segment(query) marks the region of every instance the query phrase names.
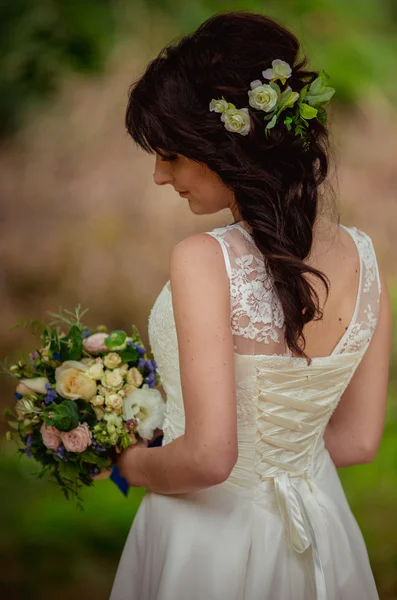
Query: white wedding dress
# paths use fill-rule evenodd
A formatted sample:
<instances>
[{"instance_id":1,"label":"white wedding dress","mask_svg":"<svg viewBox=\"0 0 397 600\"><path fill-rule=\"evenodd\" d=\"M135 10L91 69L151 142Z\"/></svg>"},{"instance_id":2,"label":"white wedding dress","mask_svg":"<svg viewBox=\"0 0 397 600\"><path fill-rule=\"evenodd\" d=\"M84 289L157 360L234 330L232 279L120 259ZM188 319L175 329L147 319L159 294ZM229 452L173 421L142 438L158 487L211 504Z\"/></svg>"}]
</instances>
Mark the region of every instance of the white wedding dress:
<instances>
[{"instance_id":1,"label":"white wedding dress","mask_svg":"<svg viewBox=\"0 0 397 600\"><path fill-rule=\"evenodd\" d=\"M323 441L323 435L329 419L365 352L375 328L379 311L380 281L375 252L370 238L358 229L345 227L355 242L360 258L360 278L356 304L351 323L330 356L314 358L309 367L304 359L289 355L283 337L284 318L281 305L274 292L261 255L248 231L237 223L204 233L214 236L221 245L230 282L231 320L235 349L239 457L233 471L224 483L193 493L166 495L147 491L137 512L124 548L111 594L112 600L376 600L378 596L363 537L346 499L337 472ZM185 421L180 377L177 338L172 306L171 286L168 280L154 303L149 318L149 339L167 397L163 446L183 434Z\"/></svg>"}]
</instances>

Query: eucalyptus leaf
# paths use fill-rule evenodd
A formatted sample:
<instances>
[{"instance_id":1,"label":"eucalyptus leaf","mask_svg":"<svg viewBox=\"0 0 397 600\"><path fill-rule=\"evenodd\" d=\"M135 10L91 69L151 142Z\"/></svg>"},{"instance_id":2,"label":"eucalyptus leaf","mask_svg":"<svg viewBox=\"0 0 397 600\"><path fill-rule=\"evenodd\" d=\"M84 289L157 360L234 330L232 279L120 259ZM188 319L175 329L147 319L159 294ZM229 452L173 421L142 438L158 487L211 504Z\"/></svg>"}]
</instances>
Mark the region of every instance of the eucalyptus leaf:
<instances>
[{"instance_id":1,"label":"eucalyptus leaf","mask_svg":"<svg viewBox=\"0 0 397 600\"><path fill-rule=\"evenodd\" d=\"M266 126L267 131L268 130L274 128L275 124L276 126L277 118L277 114L273 116L273 117Z\"/></svg>"},{"instance_id":2,"label":"eucalyptus leaf","mask_svg":"<svg viewBox=\"0 0 397 600\"><path fill-rule=\"evenodd\" d=\"M321 75L319 75L311 84L309 88L309 94L315 94L319 93L323 86L323 83Z\"/></svg>"},{"instance_id":3,"label":"eucalyptus leaf","mask_svg":"<svg viewBox=\"0 0 397 600\"><path fill-rule=\"evenodd\" d=\"M299 101L300 103L304 101L305 98L308 91L308 85L306 85L300 90L299 95Z\"/></svg>"},{"instance_id":4,"label":"eucalyptus leaf","mask_svg":"<svg viewBox=\"0 0 397 600\"><path fill-rule=\"evenodd\" d=\"M321 79L323 86L325 86L328 84L330 77L325 71L326 70L322 70L319 75L319 76Z\"/></svg>"},{"instance_id":5,"label":"eucalyptus leaf","mask_svg":"<svg viewBox=\"0 0 397 600\"><path fill-rule=\"evenodd\" d=\"M317 116L317 109L304 103L303 103L301 104L300 105L300 112L301 116L305 119L311 119Z\"/></svg>"},{"instance_id":6,"label":"eucalyptus leaf","mask_svg":"<svg viewBox=\"0 0 397 600\"><path fill-rule=\"evenodd\" d=\"M278 84L274 82L272 82L269 84L271 88L277 92L278 96L280 96L281 92L281 90Z\"/></svg>"},{"instance_id":7,"label":"eucalyptus leaf","mask_svg":"<svg viewBox=\"0 0 397 600\"><path fill-rule=\"evenodd\" d=\"M308 93L306 97L306 102L311 105L314 105L327 102L331 99L335 92L335 89L331 87L325 87L319 92L321 93L316 94Z\"/></svg>"}]
</instances>

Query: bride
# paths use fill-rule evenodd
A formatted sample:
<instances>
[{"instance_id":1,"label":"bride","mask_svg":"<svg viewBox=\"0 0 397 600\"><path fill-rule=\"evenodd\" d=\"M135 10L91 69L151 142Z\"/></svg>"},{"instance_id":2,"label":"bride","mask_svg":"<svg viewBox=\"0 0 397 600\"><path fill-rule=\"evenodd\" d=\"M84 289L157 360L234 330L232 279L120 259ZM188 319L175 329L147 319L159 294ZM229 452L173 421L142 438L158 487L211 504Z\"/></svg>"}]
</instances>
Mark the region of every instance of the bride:
<instances>
[{"instance_id":1,"label":"bride","mask_svg":"<svg viewBox=\"0 0 397 600\"><path fill-rule=\"evenodd\" d=\"M148 326L149 339L166 394L166 413L161 447L132 446L122 453L118 466L130 485L147 488L127 538L113 586L110 600L375 600L378 596L363 537L345 497L335 468L373 461L381 440L385 415L391 322L388 291L369 234L337 223L320 206L320 188L329 170L325 105L333 94L325 73L309 70L294 35L268 17L248 12L233 12L213 16L194 32L165 48L131 89L126 117L127 129L137 145L156 156L154 180L157 185L170 184L196 214L212 214L229 207L235 221L222 227L189 236L174 247L170 259L170 276L151 309Z\"/></svg>"}]
</instances>

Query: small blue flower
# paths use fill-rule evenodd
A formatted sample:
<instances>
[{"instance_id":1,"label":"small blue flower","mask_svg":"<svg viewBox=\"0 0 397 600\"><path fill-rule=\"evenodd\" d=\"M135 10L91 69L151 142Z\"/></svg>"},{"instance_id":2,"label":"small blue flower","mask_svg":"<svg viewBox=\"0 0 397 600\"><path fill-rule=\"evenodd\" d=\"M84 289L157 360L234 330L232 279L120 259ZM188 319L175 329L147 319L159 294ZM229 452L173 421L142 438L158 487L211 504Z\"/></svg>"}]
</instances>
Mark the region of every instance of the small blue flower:
<instances>
[{"instance_id":1,"label":"small blue flower","mask_svg":"<svg viewBox=\"0 0 397 600\"><path fill-rule=\"evenodd\" d=\"M25 453L30 459L32 456L32 454L30 449L33 441L32 434L28 434L26 441Z\"/></svg>"},{"instance_id":2,"label":"small blue flower","mask_svg":"<svg viewBox=\"0 0 397 600\"><path fill-rule=\"evenodd\" d=\"M127 343L127 347L136 347L136 346L132 340L128 340Z\"/></svg>"},{"instance_id":3,"label":"small blue flower","mask_svg":"<svg viewBox=\"0 0 397 600\"><path fill-rule=\"evenodd\" d=\"M151 360L146 360L145 363L146 368L150 371L153 372L154 370L154 368Z\"/></svg>"},{"instance_id":4,"label":"small blue flower","mask_svg":"<svg viewBox=\"0 0 397 600\"><path fill-rule=\"evenodd\" d=\"M90 336L91 336L91 331L89 330L85 330L82 332L82 336L84 339Z\"/></svg>"},{"instance_id":5,"label":"small blue flower","mask_svg":"<svg viewBox=\"0 0 397 600\"><path fill-rule=\"evenodd\" d=\"M53 352L53 359L57 361L58 361L62 358L61 357L60 353L55 352L54 354Z\"/></svg>"},{"instance_id":6,"label":"small blue flower","mask_svg":"<svg viewBox=\"0 0 397 600\"><path fill-rule=\"evenodd\" d=\"M23 395L19 393L15 393L16 400L17 398L18 400L23 398Z\"/></svg>"},{"instance_id":7,"label":"small blue flower","mask_svg":"<svg viewBox=\"0 0 397 600\"><path fill-rule=\"evenodd\" d=\"M65 455L65 447L62 445L61 444L57 450L54 450L54 456L60 457L59 458L63 461L67 461L67 457Z\"/></svg>"},{"instance_id":8,"label":"small blue flower","mask_svg":"<svg viewBox=\"0 0 397 600\"><path fill-rule=\"evenodd\" d=\"M30 365L33 366L35 365L35 361L32 359L30 359L29 362Z\"/></svg>"},{"instance_id":9,"label":"small blue flower","mask_svg":"<svg viewBox=\"0 0 397 600\"><path fill-rule=\"evenodd\" d=\"M146 361L141 357L140 357L137 364L138 368L144 368L146 363Z\"/></svg>"},{"instance_id":10,"label":"small blue flower","mask_svg":"<svg viewBox=\"0 0 397 600\"><path fill-rule=\"evenodd\" d=\"M137 345L136 348L138 352L138 356L139 354L140 356L144 354L146 350L145 349L143 346Z\"/></svg>"}]
</instances>

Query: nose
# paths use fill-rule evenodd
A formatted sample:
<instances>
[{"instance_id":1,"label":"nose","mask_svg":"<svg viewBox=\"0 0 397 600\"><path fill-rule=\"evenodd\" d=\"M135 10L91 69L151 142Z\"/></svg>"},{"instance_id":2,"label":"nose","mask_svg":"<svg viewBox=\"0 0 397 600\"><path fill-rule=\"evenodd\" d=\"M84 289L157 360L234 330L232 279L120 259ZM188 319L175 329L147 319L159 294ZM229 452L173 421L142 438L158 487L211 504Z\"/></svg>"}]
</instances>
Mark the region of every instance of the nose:
<instances>
[{"instance_id":1,"label":"nose","mask_svg":"<svg viewBox=\"0 0 397 600\"><path fill-rule=\"evenodd\" d=\"M170 163L166 161L162 161L158 156L156 156L155 167L153 175L154 183L160 185L171 184L174 180L170 166Z\"/></svg>"}]
</instances>

